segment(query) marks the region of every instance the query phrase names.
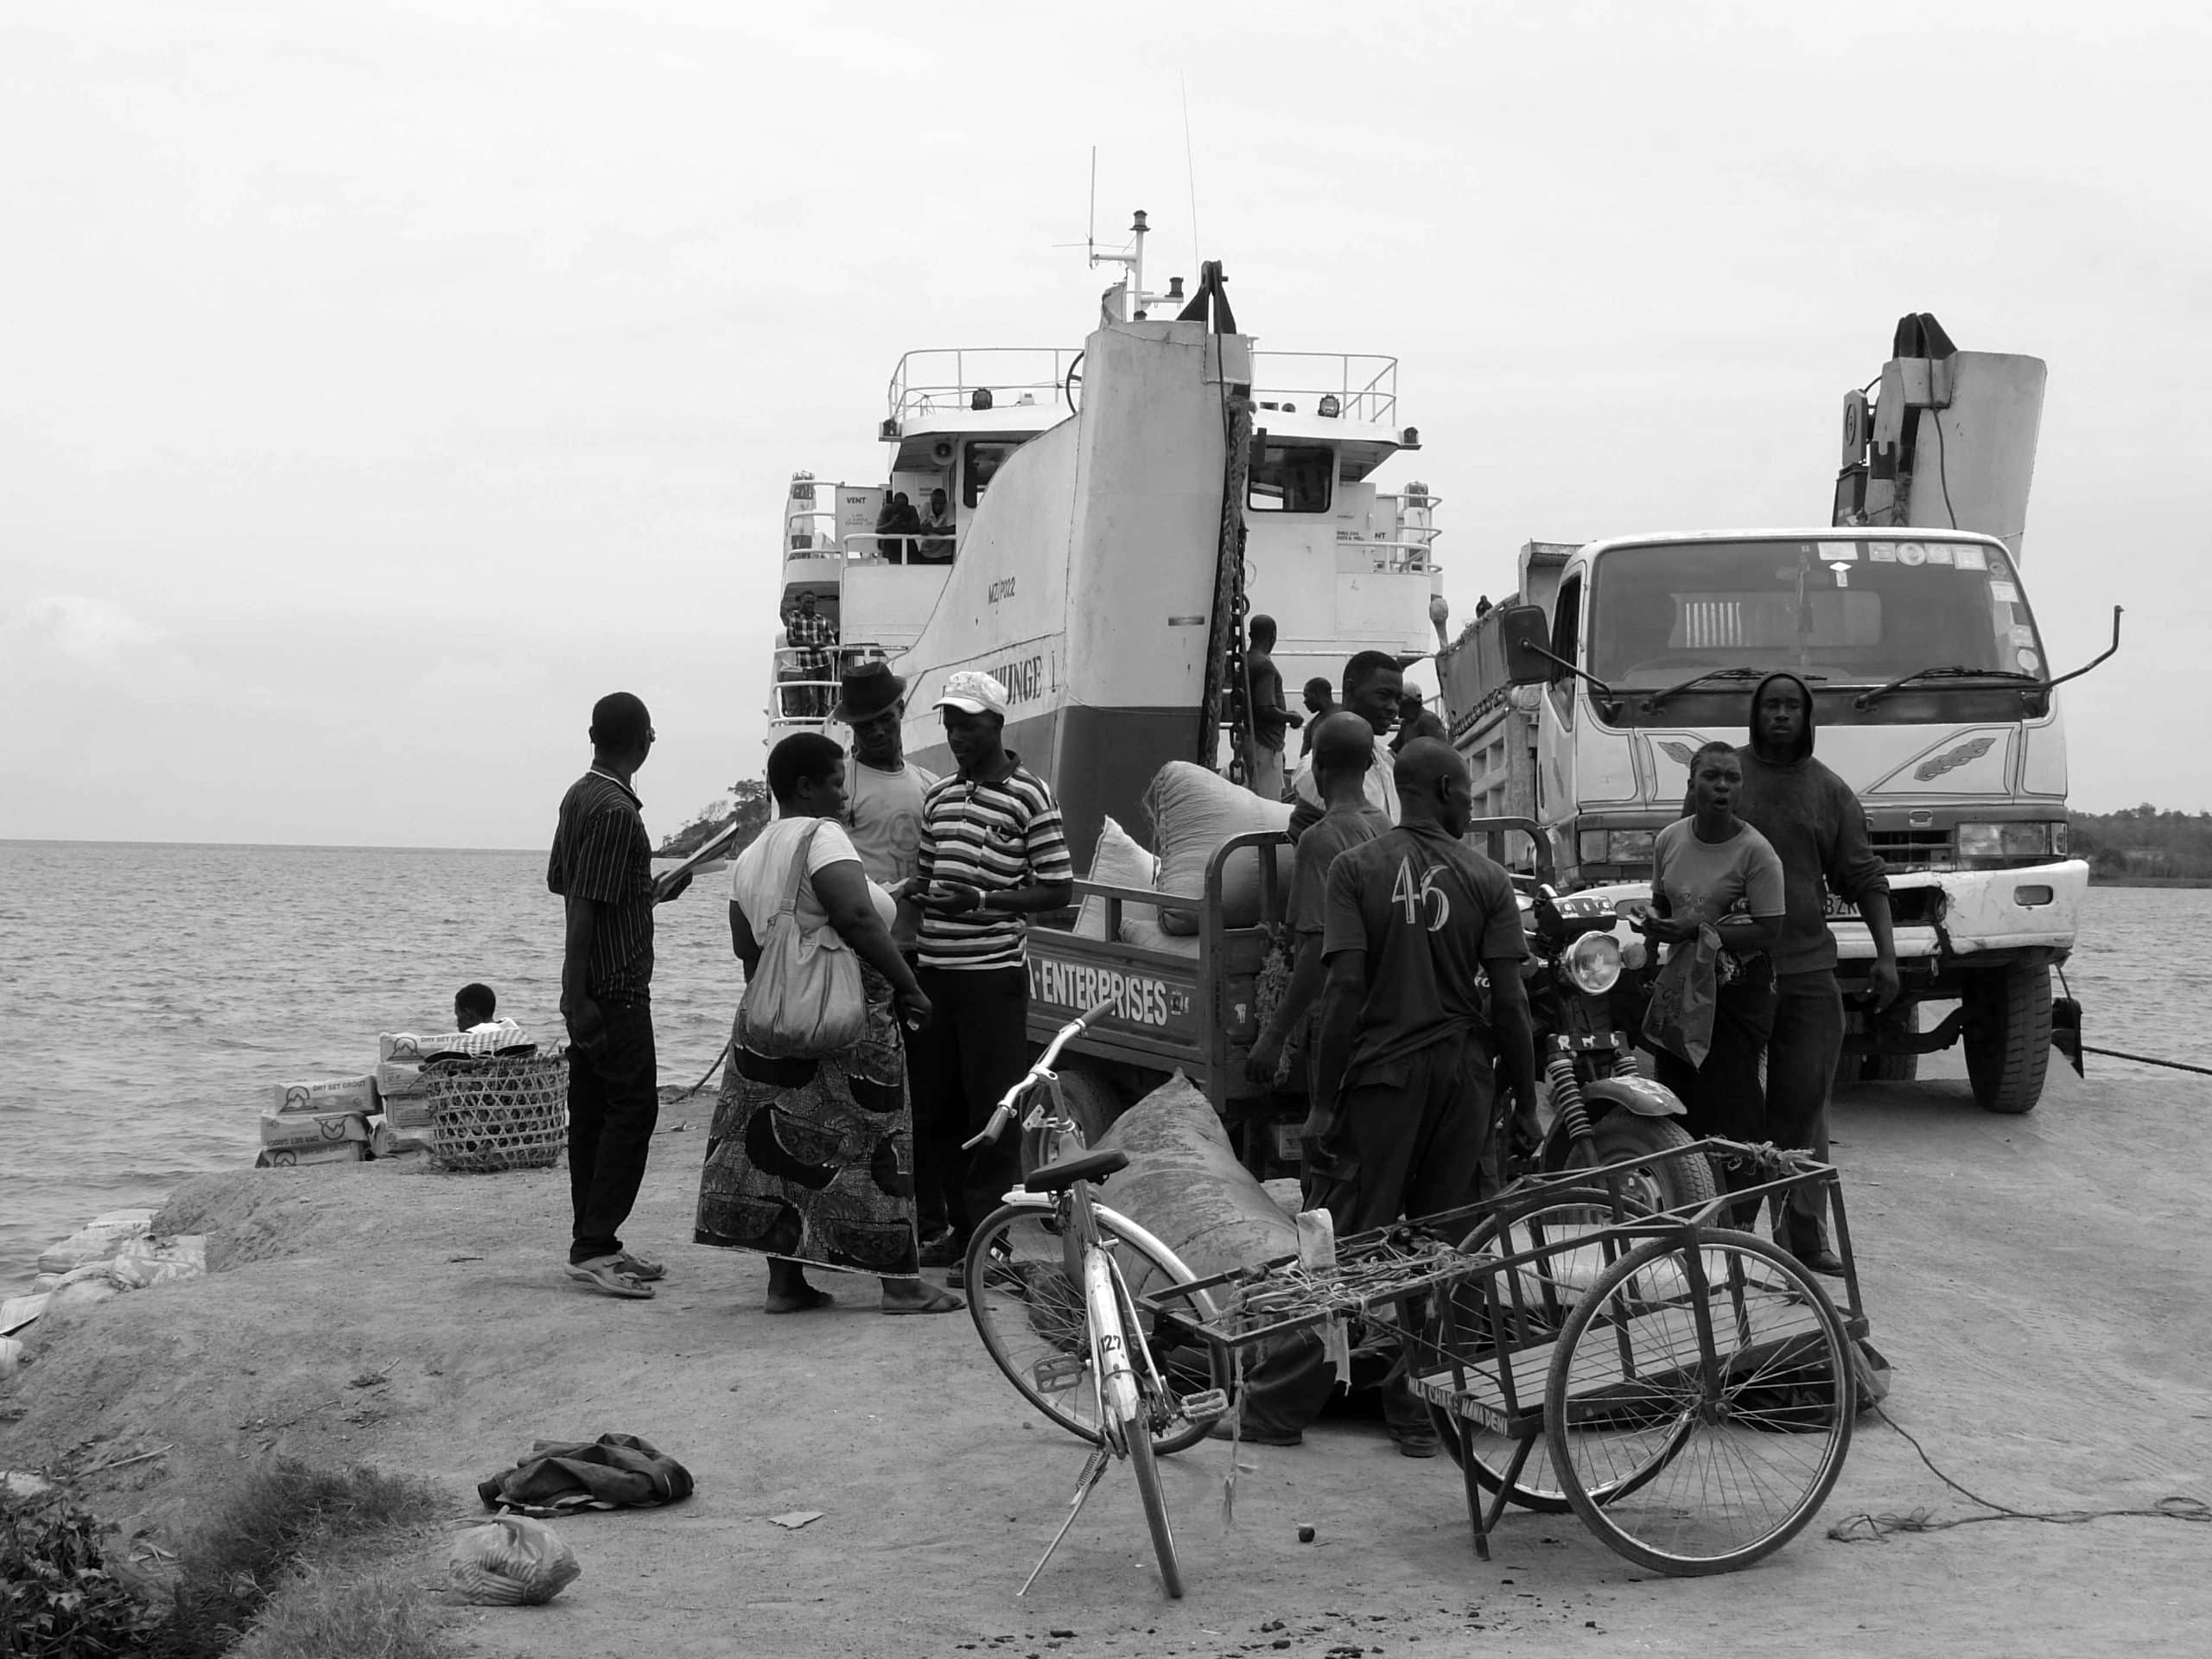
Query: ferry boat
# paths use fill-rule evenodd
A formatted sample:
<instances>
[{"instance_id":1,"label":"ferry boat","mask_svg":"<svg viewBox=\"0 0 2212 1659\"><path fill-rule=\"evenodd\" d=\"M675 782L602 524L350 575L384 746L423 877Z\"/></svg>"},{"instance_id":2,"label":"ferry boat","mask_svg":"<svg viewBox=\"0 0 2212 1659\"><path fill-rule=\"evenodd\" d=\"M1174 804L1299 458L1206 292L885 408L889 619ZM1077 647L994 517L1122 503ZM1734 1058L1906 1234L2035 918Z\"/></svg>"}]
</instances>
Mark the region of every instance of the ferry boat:
<instances>
[{"instance_id":1,"label":"ferry boat","mask_svg":"<svg viewBox=\"0 0 2212 1659\"><path fill-rule=\"evenodd\" d=\"M982 668L1007 687L1007 745L1056 790L1079 868L1086 868L1103 817L1141 827L1139 802L1160 766L1177 758L1226 769L1238 749L1232 710L1241 616L1265 613L1279 626L1275 659L1294 708L1308 677L1337 683L1351 654L1377 648L1408 660L1434 654L1446 637L1434 498L1418 480L1388 489L1376 474L1421 440L1401 410L1395 357L1266 352L1236 326L1218 265L1207 264L1187 297L1179 276L1160 294L1144 287L1145 214L1136 213L1128 251L1090 256L1124 267L1080 347L912 350L898 360L874 435L887 452L879 482L794 474L783 518L781 613L789 620L806 594L835 629L834 645L779 636L770 684L769 742L793 729L826 729L841 668L880 656L909 681L904 737L909 757L938 773L954 769L934 703L951 672ZM896 512L900 494L917 517L942 499L942 525L921 531Z\"/></svg>"}]
</instances>

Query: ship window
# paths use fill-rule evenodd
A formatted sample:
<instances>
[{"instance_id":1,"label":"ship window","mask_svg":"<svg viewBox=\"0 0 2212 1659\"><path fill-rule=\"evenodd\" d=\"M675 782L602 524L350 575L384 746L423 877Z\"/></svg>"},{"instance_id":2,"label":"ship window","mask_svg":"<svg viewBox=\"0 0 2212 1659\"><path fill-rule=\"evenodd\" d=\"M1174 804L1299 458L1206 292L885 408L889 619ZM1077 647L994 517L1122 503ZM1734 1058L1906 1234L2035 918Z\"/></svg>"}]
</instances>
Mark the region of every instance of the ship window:
<instances>
[{"instance_id":1,"label":"ship window","mask_svg":"<svg viewBox=\"0 0 2212 1659\"><path fill-rule=\"evenodd\" d=\"M964 447L964 463L963 468L962 498L965 505L972 509L979 503L1001 466L1019 445L1012 441L969 441Z\"/></svg>"},{"instance_id":2,"label":"ship window","mask_svg":"<svg viewBox=\"0 0 2212 1659\"><path fill-rule=\"evenodd\" d=\"M1248 491L1248 505L1254 510L1299 513L1319 513L1329 511L1336 466L1332 445L1266 442L1255 444Z\"/></svg>"}]
</instances>

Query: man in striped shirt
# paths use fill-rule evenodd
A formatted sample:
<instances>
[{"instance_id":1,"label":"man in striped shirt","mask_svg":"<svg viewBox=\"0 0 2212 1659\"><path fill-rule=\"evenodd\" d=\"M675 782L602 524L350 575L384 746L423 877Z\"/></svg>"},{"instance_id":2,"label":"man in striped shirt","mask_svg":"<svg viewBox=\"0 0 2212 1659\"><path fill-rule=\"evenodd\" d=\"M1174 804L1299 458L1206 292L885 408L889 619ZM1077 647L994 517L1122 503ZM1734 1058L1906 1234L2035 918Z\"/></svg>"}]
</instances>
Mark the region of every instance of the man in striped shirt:
<instances>
[{"instance_id":1,"label":"man in striped shirt","mask_svg":"<svg viewBox=\"0 0 2212 1659\"><path fill-rule=\"evenodd\" d=\"M910 1042L910 1072L915 1110L918 1218L925 1236L942 1231L923 1251L925 1264L950 1267L957 1281L969 1230L988 1216L1018 1176L1018 1141L1011 1135L964 1154L960 1143L976 1133L996 1103L1028 1068L1026 916L1069 904L1073 874L1059 810L1047 785L1002 746L1007 691L989 674L969 671L953 673L938 702L957 772L932 785L925 794L917 875L906 894L920 910L918 978L932 1005L932 1019Z\"/></svg>"},{"instance_id":2,"label":"man in striped shirt","mask_svg":"<svg viewBox=\"0 0 2212 1659\"><path fill-rule=\"evenodd\" d=\"M569 1147L573 1218L569 1275L610 1294L648 1298L663 1267L624 1248L617 1234L635 1205L658 1117L658 1077L649 995L653 961L653 907L688 887L688 874L664 886L651 873L651 847L630 780L649 755L655 736L645 705L632 693L613 693L594 704L589 735L594 747L592 766L563 798L548 868L548 889L564 899L564 950L559 1006L569 1033Z\"/></svg>"}]
</instances>

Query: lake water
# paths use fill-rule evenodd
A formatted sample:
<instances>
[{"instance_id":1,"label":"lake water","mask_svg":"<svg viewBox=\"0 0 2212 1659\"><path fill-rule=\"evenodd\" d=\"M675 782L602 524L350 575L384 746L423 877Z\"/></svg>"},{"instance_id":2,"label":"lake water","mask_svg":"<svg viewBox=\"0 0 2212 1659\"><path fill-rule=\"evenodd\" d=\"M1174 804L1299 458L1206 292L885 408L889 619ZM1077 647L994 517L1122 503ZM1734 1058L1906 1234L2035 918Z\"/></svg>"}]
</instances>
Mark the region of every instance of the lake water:
<instances>
[{"instance_id":1,"label":"lake water","mask_svg":"<svg viewBox=\"0 0 2212 1659\"><path fill-rule=\"evenodd\" d=\"M556 1034L561 909L543 887L543 853L0 842L0 1292L21 1290L40 1251L103 1209L156 1205L188 1175L250 1166L257 1147L257 1116L272 1084L372 1071L380 1031L448 1029L453 991L474 979L496 988L501 1010L534 1033ZM2067 971L2094 1045L2212 1065L2212 891L2094 888L2088 896L2081 945ZM710 874L659 913L654 1001L663 1083L690 1086L715 1061L741 983L728 944L724 881ZM2128 1072L2198 1088L2212 1081L2093 1058L2093 1075Z\"/></svg>"}]
</instances>

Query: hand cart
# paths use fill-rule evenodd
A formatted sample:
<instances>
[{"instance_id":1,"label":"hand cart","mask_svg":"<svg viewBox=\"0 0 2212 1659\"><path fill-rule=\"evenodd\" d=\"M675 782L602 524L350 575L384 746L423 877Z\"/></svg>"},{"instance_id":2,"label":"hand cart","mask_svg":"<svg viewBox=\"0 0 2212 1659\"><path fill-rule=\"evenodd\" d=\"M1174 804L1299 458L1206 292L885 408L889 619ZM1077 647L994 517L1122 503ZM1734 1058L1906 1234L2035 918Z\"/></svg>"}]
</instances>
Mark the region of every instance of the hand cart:
<instances>
[{"instance_id":1,"label":"hand cart","mask_svg":"<svg viewBox=\"0 0 2212 1659\"><path fill-rule=\"evenodd\" d=\"M1334 1264L1304 1266L1295 1255L1155 1292L1143 1299L1157 1314L1214 1347L1236 1378L1267 1349L1299 1331L1395 1325L1410 1389L1431 1406L1460 1465L1475 1548L1481 1559L1507 1504L1577 1515L1616 1552L1651 1570L1689 1576L1739 1568L1777 1549L1806 1524L1833 1488L1848 1448L1858 1396L1856 1340L1866 1333L1838 1175L1799 1153L1707 1140L1615 1166L1524 1179L1476 1205L1339 1241ZM1842 1315L1811 1272L1766 1240L1723 1221L1802 1189L1817 1192L1844 1263ZM1656 1161L1694 1156L1748 1166L1759 1181L1683 1212L1641 1214L1623 1184ZM1529 1467L1541 1438L1550 1470Z\"/></svg>"}]
</instances>

